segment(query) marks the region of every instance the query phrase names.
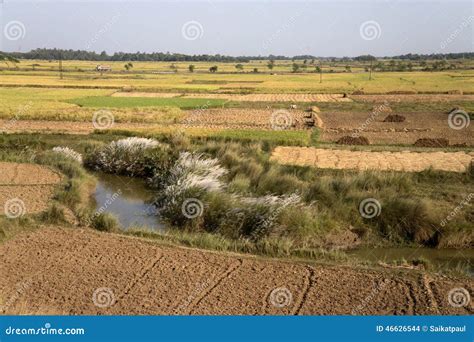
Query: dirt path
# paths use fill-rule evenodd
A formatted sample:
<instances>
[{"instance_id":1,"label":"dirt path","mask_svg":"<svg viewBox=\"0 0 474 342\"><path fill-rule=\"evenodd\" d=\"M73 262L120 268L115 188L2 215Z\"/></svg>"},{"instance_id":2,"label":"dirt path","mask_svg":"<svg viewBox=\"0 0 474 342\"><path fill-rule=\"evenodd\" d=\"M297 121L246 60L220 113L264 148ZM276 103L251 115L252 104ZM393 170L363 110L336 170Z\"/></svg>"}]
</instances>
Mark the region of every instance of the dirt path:
<instances>
[{"instance_id":1,"label":"dirt path","mask_svg":"<svg viewBox=\"0 0 474 342\"><path fill-rule=\"evenodd\" d=\"M88 230L55 228L45 228L36 232L22 234L0 246L0 285L1 313L118 314L375 314L464 314L473 313L472 303L465 307L452 307L448 301L448 292L454 288L464 288L472 294L474 284L472 280L459 280L436 276L423 278L418 272L356 269L346 267L286 262L174 247L165 247L142 240Z\"/></svg>"},{"instance_id":2,"label":"dirt path","mask_svg":"<svg viewBox=\"0 0 474 342\"><path fill-rule=\"evenodd\" d=\"M460 172L464 172L468 169L474 154L468 154L464 152L412 152L408 151L398 152L377 152L323 149L308 147L287 147L279 146L273 151L271 159L280 163L291 165L311 166L319 168L340 169L353 169L364 170L368 169L383 170L390 170L412 172L418 172L430 168L443 171Z\"/></svg>"}]
</instances>

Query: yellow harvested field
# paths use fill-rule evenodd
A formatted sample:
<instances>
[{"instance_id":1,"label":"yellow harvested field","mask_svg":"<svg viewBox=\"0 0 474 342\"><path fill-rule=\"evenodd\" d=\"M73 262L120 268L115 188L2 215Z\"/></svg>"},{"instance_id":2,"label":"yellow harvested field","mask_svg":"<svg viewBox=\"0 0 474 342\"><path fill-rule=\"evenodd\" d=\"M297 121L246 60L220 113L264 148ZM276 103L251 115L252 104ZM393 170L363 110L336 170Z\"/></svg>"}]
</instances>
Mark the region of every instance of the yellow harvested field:
<instances>
[{"instance_id":1,"label":"yellow harvested field","mask_svg":"<svg viewBox=\"0 0 474 342\"><path fill-rule=\"evenodd\" d=\"M143 97L166 98L170 98L180 96L184 98L208 98L223 99L231 101L250 102L351 102L352 100L342 94L247 94L243 95L231 94L212 94L190 93L185 94L175 93L159 93L137 92L117 92L111 95L114 97Z\"/></svg>"},{"instance_id":2,"label":"yellow harvested field","mask_svg":"<svg viewBox=\"0 0 474 342\"><path fill-rule=\"evenodd\" d=\"M280 163L290 165L309 166L326 169L349 169L366 170L370 169L386 171L391 170L395 171L416 172L422 171L431 168L435 170L455 172L465 172L467 171L474 156L474 153L456 152L412 152L408 151L398 152L388 152L390 151L379 152L322 149L308 147L284 147L280 146L273 151L271 159Z\"/></svg>"},{"instance_id":3,"label":"yellow harvested field","mask_svg":"<svg viewBox=\"0 0 474 342\"><path fill-rule=\"evenodd\" d=\"M182 123L187 126L192 126L208 128L228 128L263 129L270 130L279 125L285 129L303 129L305 112L298 110L282 110L238 109L212 109L200 110L188 111L186 117Z\"/></svg>"}]
</instances>

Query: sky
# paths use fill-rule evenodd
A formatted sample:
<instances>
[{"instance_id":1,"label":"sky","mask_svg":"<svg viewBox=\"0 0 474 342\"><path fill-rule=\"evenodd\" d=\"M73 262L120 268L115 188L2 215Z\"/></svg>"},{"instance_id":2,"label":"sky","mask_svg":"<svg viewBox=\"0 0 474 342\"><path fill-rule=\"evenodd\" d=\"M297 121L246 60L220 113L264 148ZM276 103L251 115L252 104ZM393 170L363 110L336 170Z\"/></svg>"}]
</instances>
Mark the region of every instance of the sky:
<instances>
[{"instance_id":1,"label":"sky","mask_svg":"<svg viewBox=\"0 0 474 342\"><path fill-rule=\"evenodd\" d=\"M112 53L119 51L128 52L172 52L188 54L217 54L234 56L301 55L328 56L356 56L366 54L378 56L390 56L411 53L427 54L432 53L472 52L474 43L474 1L425 0L321 1L235 1L213 0L190 1L74 0L0 0L0 51L25 51L37 48L50 48L75 49Z\"/></svg>"}]
</instances>

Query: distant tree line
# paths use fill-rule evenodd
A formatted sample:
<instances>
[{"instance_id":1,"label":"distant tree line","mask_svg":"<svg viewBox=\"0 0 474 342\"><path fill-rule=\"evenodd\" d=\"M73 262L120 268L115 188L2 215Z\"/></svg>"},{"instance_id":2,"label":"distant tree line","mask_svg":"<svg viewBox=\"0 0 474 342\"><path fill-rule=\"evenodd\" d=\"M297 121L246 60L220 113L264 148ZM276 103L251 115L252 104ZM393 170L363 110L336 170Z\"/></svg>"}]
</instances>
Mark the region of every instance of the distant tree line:
<instances>
[{"instance_id":1,"label":"distant tree line","mask_svg":"<svg viewBox=\"0 0 474 342\"><path fill-rule=\"evenodd\" d=\"M109 61L154 61L177 62L183 61L198 62L231 62L244 63L253 60L268 60L272 61L279 60L304 60L311 61L307 64L314 64L315 59L335 62L364 61L369 61L378 59L423 60L466 59L474 59L474 52L438 54L408 54L390 57L375 57L370 55L366 55L354 57L318 57L310 55L303 55L290 57L286 56L277 56L273 55L265 56L242 56L236 57L217 54L213 55L201 54L203 55L190 55L175 53L169 53L155 52L151 53L139 52L133 53L117 52L112 55L108 55L105 51L98 53L92 51L78 50L46 49L37 49L22 53L23 52L2 53L17 59L31 59L54 60L60 59L67 60ZM273 61L272 64L269 69L273 68Z\"/></svg>"}]
</instances>

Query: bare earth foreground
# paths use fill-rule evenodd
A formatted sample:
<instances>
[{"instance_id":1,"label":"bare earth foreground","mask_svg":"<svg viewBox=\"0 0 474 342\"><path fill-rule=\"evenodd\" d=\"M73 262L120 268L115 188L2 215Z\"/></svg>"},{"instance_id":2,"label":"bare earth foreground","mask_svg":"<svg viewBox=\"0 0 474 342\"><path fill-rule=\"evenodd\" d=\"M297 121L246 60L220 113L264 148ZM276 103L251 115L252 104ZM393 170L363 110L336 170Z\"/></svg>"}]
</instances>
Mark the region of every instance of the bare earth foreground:
<instances>
[{"instance_id":1,"label":"bare earth foreground","mask_svg":"<svg viewBox=\"0 0 474 342\"><path fill-rule=\"evenodd\" d=\"M55 228L46 228L27 234L21 234L0 246L0 283L1 313L126 314L363 314L474 314L472 302L466 307L452 307L448 301L448 292L454 288L464 288L473 293L474 281L466 279L459 280L412 271L394 270L374 270L258 259L240 255L206 252L193 249L163 246L139 239L88 230Z\"/></svg>"},{"instance_id":2,"label":"bare earth foreground","mask_svg":"<svg viewBox=\"0 0 474 342\"><path fill-rule=\"evenodd\" d=\"M283 164L306 166L311 166L319 168L340 169L352 169L365 170L369 169L378 170L389 170L411 172L418 172L430 168L437 170L452 172L467 172L473 157L473 153L457 152L412 152L408 151L400 152L393 152L387 151L381 152L361 151L339 150L321 149L309 147L283 147L281 146L274 149L271 159Z\"/></svg>"}]
</instances>

